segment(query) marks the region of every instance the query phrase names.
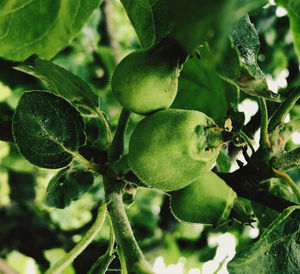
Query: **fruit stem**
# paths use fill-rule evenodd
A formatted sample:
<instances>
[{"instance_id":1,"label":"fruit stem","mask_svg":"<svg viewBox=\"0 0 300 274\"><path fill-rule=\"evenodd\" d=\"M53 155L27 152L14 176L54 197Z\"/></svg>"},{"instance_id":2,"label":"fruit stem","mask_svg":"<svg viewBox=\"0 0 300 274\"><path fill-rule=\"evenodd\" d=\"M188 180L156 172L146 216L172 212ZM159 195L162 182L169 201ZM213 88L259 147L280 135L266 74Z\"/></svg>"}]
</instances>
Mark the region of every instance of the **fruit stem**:
<instances>
[{"instance_id":1,"label":"fruit stem","mask_svg":"<svg viewBox=\"0 0 300 274\"><path fill-rule=\"evenodd\" d=\"M124 206L122 198L122 194L125 184L124 182L108 176L103 176L103 180L105 192L106 201L108 205L108 212L110 216L118 245L119 253L120 256L125 259L126 268L129 273L144 273L151 274L153 273L137 243L127 217ZM143 268L143 272L139 271Z\"/></svg>"},{"instance_id":2,"label":"fruit stem","mask_svg":"<svg viewBox=\"0 0 300 274\"><path fill-rule=\"evenodd\" d=\"M288 96L284 101L276 110L273 114L270 120L269 125L269 131L271 132L275 131L274 130L279 124L284 122L286 116L298 100L300 97L300 88L298 88L296 89L288 95Z\"/></svg>"},{"instance_id":3,"label":"fruit stem","mask_svg":"<svg viewBox=\"0 0 300 274\"><path fill-rule=\"evenodd\" d=\"M105 203L99 207L97 217L94 223L89 230L76 246L67 254L62 258L48 270L45 274L51 274L60 273L71 263L72 263L77 256L82 253L82 252L93 240L97 235L101 228L104 222L106 216L107 208Z\"/></svg>"},{"instance_id":4,"label":"fruit stem","mask_svg":"<svg viewBox=\"0 0 300 274\"><path fill-rule=\"evenodd\" d=\"M269 139L268 128L268 115L266 102L264 98L259 97L259 102L261 113L261 122L260 141L260 146L263 148L271 148L271 144Z\"/></svg>"},{"instance_id":5,"label":"fruit stem","mask_svg":"<svg viewBox=\"0 0 300 274\"><path fill-rule=\"evenodd\" d=\"M121 112L119 120L115 134L110 147L109 150L109 160L111 163L119 159L122 154L123 154L124 150L124 136L128 121L131 113L123 108Z\"/></svg>"}]
</instances>

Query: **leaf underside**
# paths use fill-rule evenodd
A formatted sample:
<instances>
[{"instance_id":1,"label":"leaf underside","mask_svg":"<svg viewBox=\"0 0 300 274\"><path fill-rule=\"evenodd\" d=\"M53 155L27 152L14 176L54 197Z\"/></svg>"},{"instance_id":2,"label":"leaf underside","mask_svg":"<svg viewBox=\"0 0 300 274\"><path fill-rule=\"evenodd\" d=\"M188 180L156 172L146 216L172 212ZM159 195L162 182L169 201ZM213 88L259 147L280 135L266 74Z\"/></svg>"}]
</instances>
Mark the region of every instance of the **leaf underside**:
<instances>
[{"instance_id":1,"label":"leaf underside","mask_svg":"<svg viewBox=\"0 0 300 274\"><path fill-rule=\"evenodd\" d=\"M76 75L69 71L51 62L34 55L27 59L24 63L19 65L14 68L18 70L34 76L39 79L45 82L49 88L52 92L65 98L69 101L75 106L82 108L94 109L98 107L99 102L98 97L88 83Z\"/></svg>"},{"instance_id":2,"label":"leaf underside","mask_svg":"<svg viewBox=\"0 0 300 274\"><path fill-rule=\"evenodd\" d=\"M45 201L45 205L47 206L59 208L64 208L70 205L72 201L78 200L93 184L93 174L85 169L78 167L71 168L73 169L67 168L63 169L58 172L50 181L46 191Z\"/></svg>"}]
</instances>

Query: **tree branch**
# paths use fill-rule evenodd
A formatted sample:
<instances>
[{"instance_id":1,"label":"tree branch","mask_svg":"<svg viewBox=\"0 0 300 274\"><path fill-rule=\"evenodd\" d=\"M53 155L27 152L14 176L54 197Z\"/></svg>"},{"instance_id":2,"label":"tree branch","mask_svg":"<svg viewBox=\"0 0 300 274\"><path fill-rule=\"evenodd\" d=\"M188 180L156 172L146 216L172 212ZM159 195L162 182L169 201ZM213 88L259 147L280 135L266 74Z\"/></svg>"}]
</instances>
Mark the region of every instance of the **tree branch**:
<instances>
[{"instance_id":1,"label":"tree branch","mask_svg":"<svg viewBox=\"0 0 300 274\"><path fill-rule=\"evenodd\" d=\"M265 164L259 163L252 165L250 163L243 167L232 173L218 173L218 177L219 176L240 196L259 203L275 210L281 212L286 208L290 206L297 205L294 203L274 195L260 187L259 183L265 180L269 179L273 177L273 172L271 167Z\"/></svg>"}]
</instances>

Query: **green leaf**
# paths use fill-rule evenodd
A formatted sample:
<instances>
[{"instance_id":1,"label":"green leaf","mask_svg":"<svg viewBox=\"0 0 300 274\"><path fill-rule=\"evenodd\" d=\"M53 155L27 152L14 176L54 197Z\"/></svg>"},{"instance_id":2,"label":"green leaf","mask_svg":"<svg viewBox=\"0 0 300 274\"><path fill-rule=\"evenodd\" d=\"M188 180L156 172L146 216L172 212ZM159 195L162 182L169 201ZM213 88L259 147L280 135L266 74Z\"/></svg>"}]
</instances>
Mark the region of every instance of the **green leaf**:
<instances>
[{"instance_id":1,"label":"green leaf","mask_svg":"<svg viewBox=\"0 0 300 274\"><path fill-rule=\"evenodd\" d=\"M289 19L290 21L290 26L293 36L296 51L300 61L300 0L277 0L276 3L281 6L282 6L287 10Z\"/></svg>"},{"instance_id":2,"label":"green leaf","mask_svg":"<svg viewBox=\"0 0 300 274\"><path fill-rule=\"evenodd\" d=\"M18 61L22 61L34 54L38 54L47 59L51 58L68 45L73 38L82 28L93 12L100 4L103 0L91 0L87 1L73 0L66 0L62 1L58 0L26 0L22 1L14 0L8 1L1 1L0 8L0 49L1 57L11 60Z\"/></svg>"},{"instance_id":3,"label":"green leaf","mask_svg":"<svg viewBox=\"0 0 300 274\"><path fill-rule=\"evenodd\" d=\"M154 20L152 10L150 5L149 0L141 0L137 1L133 0L121 0L122 3L133 26L136 32L142 46L147 48L153 45L155 38L155 31Z\"/></svg>"},{"instance_id":4,"label":"green leaf","mask_svg":"<svg viewBox=\"0 0 300 274\"><path fill-rule=\"evenodd\" d=\"M233 104L231 102L230 107L227 113L228 114L228 118L231 119L232 123L232 127L234 132L239 132L242 128L244 124L245 120L245 116L244 112L239 112L237 107Z\"/></svg>"},{"instance_id":5,"label":"green leaf","mask_svg":"<svg viewBox=\"0 0 300 274\"><path fill-rule=\"evenodd\" d=\"M246 15L236 22L233 27L231 34L235 47L239 50L242 63L247 67L252 75L258 78L264 78L264 75L257 63L257 57L260 45L258 35L254 25L252 24L248 15Z\"/></svg>"},{"instance_id":6,"label":"green leaf","mask_svg":"<svg viewBox=\"0 0 300 274\"><path fill-rule=\"evenodd\" d=\"M208 41L212 41L212 47L216 49L217 55L219 55L219 51L222 51L223 44L231 29L233 23L253 9L258 7L266 3L266 0L248 0L244 1L230 0L223 1L217 0L213 1L197 0L184 1L178 0L166 0L169 7L169 12L168 16L170 17L171 34L188 52L192 52L194 48Z\"/></svg>"},{"instance_id":7,"label":"green leaf","mask_svg":"<svg viewBox=\"0 0 300 274\"><path fill-rule=\"evenodd\" d=\"M276 178L273 178L261 184L260 185L261 188L266 190L277 196L290 201L293 201L293 194L285 182L280 179ZM276 211L257 202L251 201L252 206L255 213L260 223L263 227L268 227L276 218L279 214L280 213Z\"/></svg>"},{"instance_id":8,"label":"green leaf","mask_svg":"<svg viewBox=\"0 0 300 274\"><path fill-rule=\"evenodd\" d=\"M285 209L264 232L261 236L259 240L246 249L240 251L228 265L228 269L229 273L236 274L240 273L247 274L253 273L255 266L255 273L266 273L298 273L300 264L300 246L299 242L300 232L300 221L299 223L300 206L296 206Z\"/></svg>"},{"instance_id":9,"label":"green leaf","mask_svg":"<svg viewBox=\"0 0 300 274\"><path fill-rule=\"evenodd\" d=\"M218 172L227 173L230 171L231 166L231 162L230 158L228 154L223 147L220 151L220 153L216 161L216 167Z\"/></svg>"},{"instance_id":10,"label":"green leaf","mask_svg":"<svg viewBox=\"0 0 300 274\"><path fill-rule=\"evenodd\" d=\"M131 0L121 0L124 7L135 31L141 44L143 48L148 48L152 46L160 41L167 36L170 32L169 7L166 0L141 0L137 1Z\"/></svg>"},{"instance_id":11,"label":"green leaf","mask_svg":"<svg viewBox=\"0 0 300 274\"><path fill-rule=\"evenodd\" d=\"M149 0L152 9L154 22L155 32L155 43L159 42L169 34L171 29L169 18L169 7L166 0Z\"/></svg>"},{"instance_id":12,"label":"green leaf","mask_svg":"<svg viewBox=\"0 0 300 274\"><path fill-rule=\"evenodd\" d=\"M93 184L93 174L85 169L78 167L71 168L66 168L61 170L51 179L49 183L46 191L45 202L44 202L46 206L60 208L64 208L70 205L72 201L78 200Z\"/></svg>"},{"instance_id":13,"label":"green leaf","mask_svg":"<svg viewBox=\"0 0 300 274\"><path fill-rule=\"evenodd\" d=\"M88 83L83 80L79 77L71 72L49 61L47 61L35 55L28 59L22 64L20 64L14 68L18 70L34 76L45 82L49 88L52 92L65 98L69 101L75 106L81 108L85 108L94 109L98 107L99 103L98 97Z\"/></svg>"},{"instance_id":14,"label":"green leaf","mask_svg":"<svg viewBox=\"0 0 300 274\"><path fill-rule=\"evenodd\" d=\"M205 46L201 51L200 56L201 54L200 60L194 57L189 59L185 64L179 78L178 93L172 106L172 108L177 108L197 110L203 112L212 118L219 126L223 126L224 124L227 108L227 100L226 96L231 93L236 93L232 90L228 90L228 86L231 89L230 85L229 85L219 77L211 61L211 54Z\"/></svg>"},{"instance_id":15,"label":"green leaf","mask_svg":"<svg viewBox=\"0 0 300 274\"><path fill-rule=\"evenodd\" d=\"M213 1L195 0L185 2L180 0L176 1L170 0L141 0L137 1L129 0L121 0L131 22L143 47L150 47L170 34L174 38L189 52L201 43L211 39L212 36L216 36L215 42L224 39L229 32L231 24L245 14L253 9L265 4L267 0L255 0L239 1L233 0L221 1L217 0Z\"/></svg>"},{"instance_id":16,"label":"green leaf","mask_svg":"<svg viewBox=\"0 0 300 274\"><path fill-rule=\"evenodd\" d=\"M100 257L98 259L93 265L89 271L88 270L88 274L105 274L110 264L113 260L115 258L115 254L114 254L116 250L114 249L115 241L115 235L113 231L113 229L112 222L109 222L110 226L110 237L108 247L105 253ZM122 257L118 258L121 259L121 258Z\"/></svg>"},{"instance_id":17,"label":"green leaf","mask_svg":"<svg viewBox=\"0 0 300 274\"><path fill-rule=\"evenodd\" d=\"M30 91L23 94L16 109L13 119L13 132L15 140L22 155L33 164L45 168L60 168L69 164L80 146L84 145L86 137L84 130L85 127L83 119L78 111L68 102L62 98L48 92L42 91Z\"/></svg>"},{"instance_id":18,"label":"green leaf","mask_svg":"<svg viewBox=\"0 0 300 274\"><path fill-rule=\"evenodd\" d=\"M279 95L274 93L268 89L267 83L264 75L257 63L257 57L260 44L256 30L253 24L251 23L248 14L236 22L233 26L231 34L232 40L228 40L227 50L224 54L223 58L218 61L216 66L219 74L224 80L238 87L245 92L253 96L260 96L270 100L280 101Z\"/></svg>"},{"instance_id":19,"label":"green leaf","mask_svg":"<svg viewBox=\"0 0 300 274\"><path fill-rule=\"evenodd\" d=\"M107 251L104 255L99 258L89 271L88 274L105 274L109 266L113 260L116 256L112 253L108 252Z\"/></svg>"}]
</instances>

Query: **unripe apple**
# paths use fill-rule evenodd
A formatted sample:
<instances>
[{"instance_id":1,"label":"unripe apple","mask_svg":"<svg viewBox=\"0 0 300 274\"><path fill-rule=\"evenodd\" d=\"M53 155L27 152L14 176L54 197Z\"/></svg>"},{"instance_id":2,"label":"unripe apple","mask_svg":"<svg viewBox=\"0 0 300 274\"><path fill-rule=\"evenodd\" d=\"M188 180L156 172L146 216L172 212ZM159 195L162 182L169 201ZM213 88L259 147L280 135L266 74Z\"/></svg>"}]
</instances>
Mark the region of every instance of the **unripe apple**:
<instances>
[{"instance_id":1,"label":"unripe apple","mask_svg":"<svg viewBox=\"0 0 300 274\"><path fill-rule=\"evenodd\" d=\"M184 187L189 184L198 177L209 170L219 154L220 146L224 141L223 130L217 127L213 120L200 111L172 109L159 111L147 117L140 122L135 129L130 139L129 146L129 164L134 173L146 184L155 188L167 191L177 190Z\"/></svg>"},{"instance_id":2,"label":"unripe apple","mask_svg":"<svg viewBox=\"0 0 300 274\"><path fill-rule=\"evenodd\" d=\"M225 222L228 218L232 209L235 200L237 196L235 192L219 177L213 172L209 171L199 177L188 186L171 194L171 210L173 214L178 220L191 223L197 223L218 225Z\"/></svg>"},{"instance_id":3,"label":"unripe apple","mask_svg":"<svg viewBox=\"0 0 300 274\"><path fill-rule=\"evenodd\" d=\"M171 105L174 100L177 93L179 72L180 72L180 52L172 47L163 47L161 48L157 46L155 48L139 50L135 51L124 58L115 69L112 78L112 92L120 104L126 109L135 113L143 115L167 108Z\"/></svg>"}]
</instances>

